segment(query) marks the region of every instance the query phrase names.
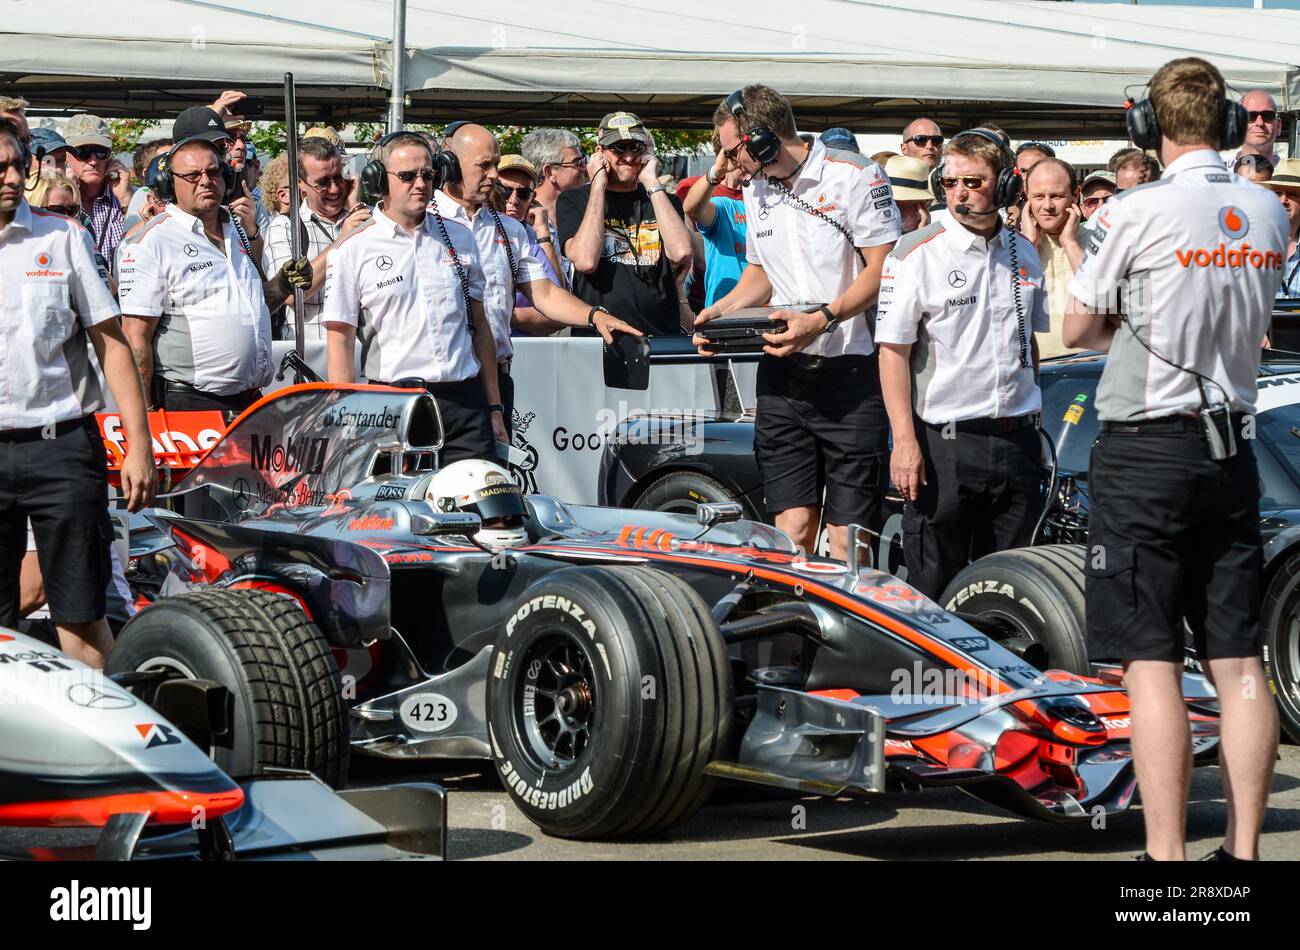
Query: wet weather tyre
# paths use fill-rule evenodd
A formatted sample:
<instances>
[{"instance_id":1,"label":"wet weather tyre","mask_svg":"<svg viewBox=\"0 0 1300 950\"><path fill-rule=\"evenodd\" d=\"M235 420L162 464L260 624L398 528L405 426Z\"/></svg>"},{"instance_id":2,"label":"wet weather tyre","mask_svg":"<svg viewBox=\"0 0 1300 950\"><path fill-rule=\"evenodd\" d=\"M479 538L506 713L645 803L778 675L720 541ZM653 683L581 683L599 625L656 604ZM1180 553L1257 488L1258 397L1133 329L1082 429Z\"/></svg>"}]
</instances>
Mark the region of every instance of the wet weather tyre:
<instances>
[{"instance_id":1,"label":"wet weather tyre","mask_svg":"<svg viewBox=\"0 0 1300 950\"><path fill-rule=\"evenodd\" d=\"M999 625L1011 637L1025 637L1043 645L1048 655L1047 667L1087 675L1090 671L1086 645L1084 545L1072 544L1013 549L985 556L963 569L950 583L939 601L945 609L976 616Z\"/></svg>"},{"instance_id":2,"label":"wet weather tyre","mask_svg":"<svg viewBox=\"0 0 1300 950\"><path fill-rule=\"evenodd\" d=\"M1282 728L1293 741L1300 743L1300 552L1293 552L1277 571L1268 587L1260 612L1261 629L1261 654L1266 680L1275 699Z\"/></svg>"},{"instance_id":3,"label":"wet weather tyre","mask_svg":"<svg viewBox=\"0 0 1300 950\"><path fill-rule=\"evenodd\" d=\"M677 471L663 476L650 483L634 502L633 507L638 509L693 515L698 505L704 503L727 502L739 500L735 494L721 482L707 475L690 471Z\"/></svg>"},{"instance_id":4,"label":"wet weather tyre","mask_svg":"<svg viewBox=\"0 0 1300 950\"><path fill-rule=\"evenodd\" d=\"M688 819L706 802L713 783L703 769L727 748L732 723L733 693L725 646L706 604L683 580L646 567L583 566L568 568L543 578L522 594L497 639L487 690L487 710L493 759L500 778L519 809L548 835L580 839L639 837L662 832Z\"/></svg>"},{"instance_id":5,"label":"wet weather tyre","mask_svg":"<svg viewBox=\"0 0 1300 950\"><path fill-rule=\"evenodd\" d=\"M108 673L162 669L180 677L210 679L230 689L229 734L213 737L212 756L218 766L236 779L252 776L271 768L307 770L335 788L346 781L350 749L348 722L338 667L324 637L294 601L272 593L255 590L206 590L165 598L138 613L123 628L107 661Z\"/></svg>"}]
</instances>

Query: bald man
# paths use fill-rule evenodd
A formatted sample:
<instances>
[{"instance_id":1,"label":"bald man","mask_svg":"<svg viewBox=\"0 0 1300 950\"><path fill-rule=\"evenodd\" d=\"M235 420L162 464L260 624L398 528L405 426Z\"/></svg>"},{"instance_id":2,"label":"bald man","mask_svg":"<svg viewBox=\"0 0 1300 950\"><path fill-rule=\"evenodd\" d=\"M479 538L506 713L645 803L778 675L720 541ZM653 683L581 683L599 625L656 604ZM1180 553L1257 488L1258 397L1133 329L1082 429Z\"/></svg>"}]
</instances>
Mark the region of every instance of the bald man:
<instances>
[{"instance_id":1,"label":"bald man","mask_svg":"<svg viewBox=\"0 0 1300 950\"><path fill-rule=\"evenodd\" d=\"M924 160L931 169L935 167L941 156L944 137L938 124L928 118L916 118L904 128L900 150L903 155Z\"/></svg>"},{"instance_id":2,"label":"bald man","mask_svg":"<svg viewBox=\"0 0 1300 950\"><path fill-rule=\"evenodd\" d=\"M499 184L500 147L491 132L475 123L458 126L443 146L456 155L461 171L460 180L436 192L433 201L442 217L459 222L473 231L485 280L484 308L496 345L499 386L507 428L512 430L514 389L510 374L513 355L511 327L528 333L548 334L564 326L594 327L608 344L616 331L641 335L636 329L608 312L591 307L550 281L543 264L541 248L520 221L495 211L487 201ZM512 321L516 291L523 293L537 313Z\"/></svg>"},{"instance_id":3,"label":"bald man","mask_svg":"<svg viewBox=\"0 0 1300 950\"><path fill-rule=\"evenodd\" d=\"M1242 155L1257 155L1267 159L1275 168L1281 159L1275 151L1275 143L1281 131L1282 123L1274 98L1263 90L1250 90L1242 96L1241 104L1247 110L1248 124L1244 141L1241 148L1226 164L1232 168Z\"/></svg>"}]
</instances>

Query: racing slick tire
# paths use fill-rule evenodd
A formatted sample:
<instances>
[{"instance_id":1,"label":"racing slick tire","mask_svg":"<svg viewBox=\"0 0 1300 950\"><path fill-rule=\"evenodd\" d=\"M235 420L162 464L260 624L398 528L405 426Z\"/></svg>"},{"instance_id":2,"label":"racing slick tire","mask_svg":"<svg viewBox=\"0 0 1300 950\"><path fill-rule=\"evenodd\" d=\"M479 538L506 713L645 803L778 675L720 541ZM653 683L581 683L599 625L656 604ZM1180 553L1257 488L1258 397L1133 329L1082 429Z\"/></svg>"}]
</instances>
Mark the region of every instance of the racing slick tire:
<instances>
[{"instance_id":1,"label":"racing slick tire","mask_svg":"<svg viewBox=\"0 0 1300 950\"><path fill-rule=\"evenodd\" d=\"M972 615L1005 629L1007 638L1026 638L1042 645L1048 654L1044 667L1086 675L1091 674L1086 645L1084 546L1077 543L1013 549L988 555L967 566L949 584L939 601L946 610Z\"/></svg>"},{"instance_id":2,"label":"racing slick tire","mask_svg":"<svg viewBox=\"0 0 1300 950\"><path fill-rule=\"evenodd\" d=\"M1275 699L1282 728L1293 741L1300 743L1300 552L1292 552L1281 565L1267 588L1260 611L1261 633L1261 656L1266 680Z\"/></svg>"},{"instance_id":3,"label":"racing slick tire","mask_svg":"<svg viewBox=\"0 0 1300 950\"><path fill-rule=\"evenodd\" d=\"M741 500L721 482L707 475L692 471L675 471L652 481L636 499L632 507L638 509L683 514L694 516L697 506L702 503L728 502Z\"/></svg>"},{"instance_id":4,"label":"racing slick tire","mask_svg":"<svg viewBox=\"0 0 1300 950\"><path fill-rule=\"evenodd\" d=\"M703 769L728 747L733 716L733 690L725 645L705 603L683 580L654 568L597 566L570 567L541 579L521 595L496 642L487 689L487 714L494 764L504 785L520 810L545 833L562 838L589 839L650 835L683 822L704 805L713 784Z\"/></svg>"},{"instance_id":5,"label":"racing slick tire","mask_svg":"<svg viewBox=\"0 0 1300 950\"><path fill-rule=\"evenodd\" d=\"M213 736L210 754L219 767L236 779L252 776L272 768L307 770L336 789L346 781L350 751L350 734L338 667L324 637L293 600L266 591L211 589L164 598L140 612L124 626L107 660L107 673L164 670L179 678L209 679L229 688L231 700L228 734Z\"/></svg>"}]
</instances>

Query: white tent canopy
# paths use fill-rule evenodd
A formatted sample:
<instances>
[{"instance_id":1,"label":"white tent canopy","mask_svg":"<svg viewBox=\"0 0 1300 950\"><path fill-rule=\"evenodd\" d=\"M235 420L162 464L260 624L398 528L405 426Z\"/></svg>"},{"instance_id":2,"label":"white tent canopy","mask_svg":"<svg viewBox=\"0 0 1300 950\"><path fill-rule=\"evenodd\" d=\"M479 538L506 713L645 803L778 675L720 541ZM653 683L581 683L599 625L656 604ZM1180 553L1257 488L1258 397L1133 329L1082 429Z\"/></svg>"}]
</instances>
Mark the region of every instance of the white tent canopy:
<instances>
[{"instance_id":1,"label":"white tent canopy","mask_svg":"<svg viewBox=\"0 0 1300 950\"><path fill-rule=\"evenodd\" d=\"M1117 132L1123 95L1136 93L1161 62L1194 54L1214 61L1235 89L1265 88L1288 110L1300 100L1300 11L985 0L752 0L706 4L693 0L584 0L580 3L498 0L469 15L462 0L409 0L406 36L408 119L432 121L466 115L497 123L592 122L613 108L633 108L655 124L706 124L719 97L748 82L768 82L794 100L800 120L810 126L846 123L861 131L898 128L899 119L922 112L957 121L991 114L1018 131ZM279 111L278 92L284 70L295 72L302 118L341 121L381 117L390 80L390 0L330 0L293 4L227 0L113 0L101 5L78 4L71 22L52 22L42 3L0 0L9 32L4 42L3 80L39 106L141 116L174 111L231 87L268 94L271 115Z\"/></svg>"}]
</instances>

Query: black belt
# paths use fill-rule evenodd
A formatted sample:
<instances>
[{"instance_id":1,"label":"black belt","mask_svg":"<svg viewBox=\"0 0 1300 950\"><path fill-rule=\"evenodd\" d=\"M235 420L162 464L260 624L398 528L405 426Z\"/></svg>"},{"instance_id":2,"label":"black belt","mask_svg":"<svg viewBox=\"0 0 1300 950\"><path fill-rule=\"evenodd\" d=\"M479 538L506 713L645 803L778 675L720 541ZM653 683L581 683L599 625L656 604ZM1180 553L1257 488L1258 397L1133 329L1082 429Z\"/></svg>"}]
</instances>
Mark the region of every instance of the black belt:
<instances>
[{"instance_id":1,"label":"black belt","mask_svg":"<svg viewBox=\"0 0 1300 950\"><path fill-rule=\"evenodd\" d=\"M1156 418L1133 420L1120 422L1112 421L1102 421L1101 430L1106 433L1139 434L1163 434L1184 432L1199 433L1203 431L1199 416L1191 414L1178 414ZM1231 412L1230 417L1234 428L1239 430L1247 415L1239 412Z\"/></svg>"},{"instance_id":2,"label":"black belt","mask_svg":"<svg viewBox=\"0 0 1300 950\"><path fill-rule=\"evenodd\" d=\"M874 351L871 355L851 354L836 356L818 356L799 353L792 353L780 359L795 369L806 371L849 369L858 365L866 365L876 358Z\"/></svg>"},{"instance_id":3,"label":"black belt","mask_svg":"<svg viewBox=\"0 0 1300 950\"><path fill-rule=\"evenodd\" d=\"M367 377L367 383L371 385L386 386L397 388L416 389L423 389L430 392L435 392L456 386L460 386L477 378L472 376L463 380L444 382L431 382L419 377L407 377L393 381L384 381Z\"/></svg>"},{"instance_id":4,"label":"black belt","mask_svg":"<svg viewBox=\"0 0 1300 950\"><path fill-rule=\"evenodd\" d=\"M7 442L25 442L50 438L47 425L34 427L4 430L0 430L0 441ZM77 419L60 421L54 424L54 437L60 437L95 424L91 416L86 416Z\"/></svg>"},{"instance_id":5,"label":"black belt","mask_svg":"<svg viewBox=\"0 0 1300 950\"><path fill-rule=\"evenodd\" d=\"M979 434L997 434L1014 432L1037 427L1039 418L1039 413L1032 413L1027 415L987 419L961 420L950 423L925 423L930 429L943 430L950 424L955 431Z\"/></svg>"},{"instance_id":6,"label":"black belt","mask_svg":"<svg viewBox=\"0 0 1300 950\"><path fill-rule=\"evenodd\" d=\"M261 398L261 389L256 387L241 392L228 394L220 394L202 390L190 384L180 381L164 380L166 392L179 392L195 394L212 399L235 400L247 398Z\"/></svg>"}]
</instances>

